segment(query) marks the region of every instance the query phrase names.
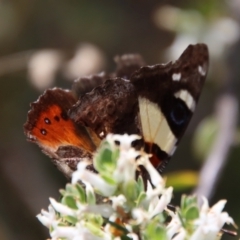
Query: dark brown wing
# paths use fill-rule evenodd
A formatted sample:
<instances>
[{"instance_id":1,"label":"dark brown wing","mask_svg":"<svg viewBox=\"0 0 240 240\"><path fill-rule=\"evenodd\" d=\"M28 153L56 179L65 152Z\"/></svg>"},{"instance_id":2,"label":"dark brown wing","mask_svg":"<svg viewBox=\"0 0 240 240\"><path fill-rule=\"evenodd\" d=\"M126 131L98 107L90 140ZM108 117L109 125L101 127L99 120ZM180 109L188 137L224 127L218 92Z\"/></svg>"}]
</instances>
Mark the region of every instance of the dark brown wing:
<instances>
[{"instance_id":1,"label":"dark brown wing","mask_svg":"<svg viewBox=\"0 0 240 240\"><path fill-rule=\"evenodd\" d=\"M130 134L135 133L141 134L146 144L146 150L153 154L152 162L158 169L162 168L174 151L189 122L194 110L202 88L208 69L208 50L206 44L197 44L195 45L190 45L183 53L177 61L166 64L160 64L152 66L142 67L131 75L130 81L120 78L109 80L89 93L81 97L70 111L70 116L76 123L80 123L93 129L98 136L103 138L109 133L126 133ZM129 78L129 72L125 75ZM120 69L118 74L122 75Z\"/></svg>"},{"instance_id":2,"label":"dark brown wing","mask_svg":"<svg viewBox=\"0 0 240 240\"><path fill-rule=\"evenodd\" d=\"M109 133L118 133L120 134L127 133L131 134L136 133L140 133L138 126L136 122L138 111L138 107L137 96L133 86L130 82L120 78L115 78L117 79L108 80L102 85L96 88L83 96L81 96L77 103L70 109L69 115L71 119L78 124L82 124L94 130L97 135L102 139Z\"/></svg>"},{"instance_id":3,"label":"dark brown wing","mask_svg":"<svg viewBox=\"0 0 240 240\"><path fill-rule=\"evenodd\" d=\"M160 64L152 66L142 67L132 75L130 80L138 94L140 118L142 132L144 139L148 144L148 148L160 159L166 162L173 153L189 122L193 114L203 86L208 70L209 58L207 45L203 44L197 44L195 45L189 45L177 61L166 64ZM167 154L165 158L163 153Z\"/></svg>"}]
</instances>

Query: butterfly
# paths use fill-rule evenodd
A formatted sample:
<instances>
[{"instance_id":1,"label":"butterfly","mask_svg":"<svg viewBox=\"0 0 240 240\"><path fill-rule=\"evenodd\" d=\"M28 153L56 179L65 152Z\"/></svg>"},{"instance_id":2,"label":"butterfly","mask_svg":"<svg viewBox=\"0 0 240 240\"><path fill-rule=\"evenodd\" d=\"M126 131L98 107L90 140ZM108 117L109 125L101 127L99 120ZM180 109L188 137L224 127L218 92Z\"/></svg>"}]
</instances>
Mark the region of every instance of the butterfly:
<instances>
[{"instance_id":1,"label":"butterfly","mask_svg":"<svg viewBox=\"0 0 240 240\"><path fill-rule=\"evenodd\" d=\"M111 74L102 73L78 79L74 82L72 90L67 90L56 88L46 90L36 102L32 103L24 128L27 139L39 145L43 152L52 158L53 162L67 177L71 177L72 172L76 169L78 162L88 158L92 162L93 155L100 143L108 133L123 134L138 134L142 137L146 152L151 153L151 163L161 172L169 161L177 146L194 112L208 71L209 60L208 47L204 44L188 45L188 47L175 62L147 66L141 56L136 54L125 55L115 58L117 65L116 72Z\"/></svg>"}]
</instances>

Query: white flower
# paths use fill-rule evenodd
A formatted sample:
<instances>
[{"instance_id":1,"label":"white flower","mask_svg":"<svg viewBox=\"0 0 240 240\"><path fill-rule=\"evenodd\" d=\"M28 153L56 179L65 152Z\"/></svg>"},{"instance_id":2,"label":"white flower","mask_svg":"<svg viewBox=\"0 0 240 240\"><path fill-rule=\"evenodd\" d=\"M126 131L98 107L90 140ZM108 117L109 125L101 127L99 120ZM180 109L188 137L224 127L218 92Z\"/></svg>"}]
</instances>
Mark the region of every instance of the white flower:
<instances>
[{"instance_id":1,"label":"white flower","mask_svg":"<svg viewBox=\"0 0 240 240\"><path fill-rule=\"evenodd\" d=\"M94 190L91 184L90 184L86 181L81 181L83 182L85 186L87 196L89 194L95 195L94 192Z\"/></svg>"},{"instance_id":2,"label":"white flower","mask_svg":"<svg viewBox=\"0 0 240 240\"><path fill-rule=\"evenodd\" d=\"M185 230L182 226L182 223L179 217L178 213L175 213L170 210L167 209L168 214L170 215L172 219L171 220L169 224L167 226L167 233L168 239L176 239L174 240L184 239L186 235L186 231ZM175 234L176 236L173 238L173 237Z\"/></svg>"},{"instance_id":3,"label":"white flower","mask_svg":"<svg viewBox=\"0 0 240 240\"><path fill-rule=\"evenodd\" d=\"M61 214L67 216L74 216L74 218L77 214L76 210L74 210L63 204L59 203L54 199L53 198L49 198L50 200L50 202L54 209Z\"/></svg>"},{"instance_id":4,"label":"white flower","mask_svg":"<svg viewBox=\"0 0 240 240\"><path fill-rule=\"evenodd\" d=\"M73 172L72 177L72 184L74 184L78 182L78 181L82 181L82 176L86 170L87 165L88 167L88 162L86 161L82 161L80 162L79 162L77 166L77 170Z\"/></svg>"},{"instance_id":5,"label":"white flower","mask_svg":"<svg viewBox=\"0 0 240 240\"><path fill-rule=\"evenodd\" d=\"M149 155L141 151L136 151L132 146L132 141L140 138L138 136L118 135L109 135L107 138L112 146L116 147L116 141L119 142L119 158L111 166L110 172L102 172L100 167L99 174L94 173L86 169L89 163L84 161L80 162L77 169L73 174L72 183L75 184L80 180L86 187L78 190L85 191L86 198L86 202L79 200L79 195L75 199L74 194L78 187L67 188L67 191L62 191L63 197L70 192L77 209L73 209L51 198L50 199L51 204L48 212L43 209L37 217L42 223L50 229L52 240L64 239L69 240L118 240L122 237L121 233L114 232L115 227L112 223L120 224L125 229L122 233L133 240L137 240L144 237L146 226L150 226L158 221L162 226L167 225L163 232L168 234L166 240L215 240L219 232L225 223L235 224L227 212L222 212L227 200L221 200L210 209L206 198L203 199L203 204L200 212L197 208L197 202L195 197L183 198L184 202L181 209L177 209L175 213L167 208L172 197L173 187L166 188L164 180L151 163L149 159ZM136 171L139 165L143 165L146 169L150 176L152 184L147 180L147 189L145 192L141 183L136 182ZM192 219L192 215L185 214L189 204L194 207L199 214L199 219ZM95 194L100 192L102 196L108 197L107 202L102 201L96 205L96 198ZM171 217L171 221L164 221L164 211ZM132 201L131 191L136 191L136 202ZM105 163L103 159L96 158L96 161L100 160L102 165ZM131 189L132 184L140 189ZM103 171L107 169L103 167ZM80 194L77 190L76 194Z\"/></svg>"},{"instance_id":6,"label":"white flower","mask_svg":"<svg viewBox=\"0 0 240 240\"><path fill-rule=\"evenodd\" d=\"M87 205L84 210L83 212L89 213L98 214L106 218L109 218L113 213L114 212L112 206L108 204L100 204L96 205Z\"/></svg>"},{"instance_id":7,"label":"white flower","mask_svg":"<svg viewBox=\"0 0 240 240\"><path fill-rule=\"evenodd\" d=\"M75 227L63 226L55 226L53 231L51 233L52 240L57 240L60 238L65 238L69 240L102 240L107 239L95 235L90 232L82 223L83 222L78 222Z\"/></svg>"},{"instance_id":8,"label":"white flower","mask_svg":"<svg viewBox=\"0 0 240 240\"><path fill-rule=\"evenodd\" d=\"M108 134L106 138L106 139L110 144L112 146L116 146L116 142L119 142L119 147L121 151L127 151L132 148L132 143L133 141L141 139L142 138L138 135L130 135L126 134L122 135L116 134Z\"/></svg>"},{"instance_id":9,"label":"white flower","mask_svg":"<svg viewBox=\"0 0 240 240\"><path fill-rule=\"evenodd\" d=\"M116 169L113 174L114 179L119 183L124 182L128 182L132 180L135 180L136 171L137 167L136 158L139 154L135 151L136 150L132 148L125 152L121 152L118 160Z\"/></svg>"},{"instance_id":10,"label":"white flower","mask_svg":"<svg viewBox=\"0 0 240 240\"><path fill-rule=\"evenodd\" d=\"M122 195L110 197L111 202L112 200L112 205L113 209L114 209L116 210L118 206L121 206L122 207L126 201L127 201L125 196L121 194Z\"/></svg>"},{"instance_id":11,"label":"white flower","mask_svg":"<svg viewBox=\"0 0 240 240\"><path fill-rule=\"evenodd\" d=\"M170 202L172 197L173 188L171 187L167 188L169 189L164 189L164 190L160 198L155 206L151 206L152 210L151 212L150 210L151 217L153 217L158 214L163 212L163 211L167 206Z\"/></svg>"},{"instance_id":12,"label":"white flower","mask_svg":"<svg viewBox=\"0 0 240 240\"><path fill-rule=\"evenodd\" d=\"M209 240L214 240L225 223L230 224L234 224L234 222L232 218L226 212L222 212L223 209L226 203L226 200L221 200L217 203L211 208L209 208L208 202L206 198L203 197L203 204L200 213L200 218L196 220L194 224L195 224L197 228L193 234L190 239L193 240L202 240L200 239Z\"/></svg>"},{"instance_id":13,"label":"white flower","mask_svg":"<svg viewBox=\"0 0 240 240\"><path fill-rule=\"evenodd\" d=\"M141 208L136 208L132 210L132 218L136 220L135 221L134 224L138 225L139 224L146 224L150 218L150 214L148 212Z\"/></svg>"},{"instance_id":14,"label":"white flower","mask_svg":"<svg viewBox=\"0 0 240 240\"><path fill-rule=\"evenodd\" d=\"M140 158L138 160L138 164L139 164L143 165L149 174L149 175L151 179L152 184L156 187L160 186L159 185L163 187L165 186L165 182L164 180L156 169L151 163L149 159L149 155L147 154L142 154Z\"/></svg>"},{"instance_id":15,"label":"white flower","mask_svg":"<svg viewBox=\"0 0 240 240\"><path fill-rule=\"evenodd\" d=\"M36 216L40 222L44 225L49 228L50 227L52 226L53 222L57 221L56 218L56 213L53 207L51 206L53 205L49 205L48 210L48 212L42 209L41 212L41 214L39 214Z\"/></svg>"},{"instance_id":16,"label":"white flower","mask_svg":"<svg viewBox=\"0 0 240 240\"><path fill-rule=\"evenodd\" d=\"M172 194L172 188L171 188L166 191L166 190L162 185L158 185L156 188L152 188L152 187L149 181L147 181L147 186L146 197L140 204L140 206L143 206L144 208L148 208L149 212L150 211L155 208L156 205L159 204L159 195L167 194L168 197L166 199L168 203L167 204L170 202ZM162 200L163 202L163 199Z\"/></svg>"},{"instance_id":17,"label":"white flower","mask_svg":"<svg viewBox=\"0 0 240 240\"><path fill-rule=\"evenodd\" d=\"M146 197L140 204L138 208L133 209L132 213L132 217L136 220L136 224L145 224L151 219L158 214L162 213L169 203L172 197L172 193L173 189L172 187L165 189L162 185L158 185L154 190L148 180L147 184L148 184L147 188ZM159 195L161 195L160 199Z\"/></svg>"},{"instance_id":18,"label":"white flower","mask_svg":"<svg viewBox=\"0 0 240 240\"><path fill-rule=\"evenodd\" d=\"M160 198L153 196L153 198L148 203L148 207L146 205L147 203L144 199L142 206L143 206L147 207L147 209L146 211L143 207L142 209L141 206L132 210L132 216L134 220L135 218L135 224L145 224L155 216L158 214L162 213L165 208L166 208L168 203L170 202L172 194L172 189L171 187L163 191L162 195Z\"/></svg>"},{"instance_id":19,"label":"white flower","mask_svg":"<svg viewBox=\"0 0 240 240\"><path fill-rule=\"evenodd\" d=\"M185 240L186 234L186 230L183 228L181 228L179 232L178 231L177 235L170 239L173 240Z\"/></svg>"},{"instance_id":20,"label":"white flower","mask_svg":"<svg viewBox=\"0 0 240 240\"><path fill-rule=\"evenodd\" d=\"M111 196L115 191L117 186L115 185L109 184L102 178L97 174L93 173L87 170L83 176L84 181L87 181L97 190L104 196Z\"/></svg>"},{"instance_id":21,"label":"white flower","mask_svg":"<svg viewBox=\"0 0 240 240\"><path fill-rule=\"evenodd\" d=\"M113 194L116 189L117 186L108 184L102 177L95 173L91 172L85 168L89 164L83 161L81 162L79 162L77 167L77 171L74 172L72 176L72 183L75 183L79 181L86 182L88 182L91 186L99 191L105 196L109 196Z\"/></svg>"},{"instance_id":22,"label":"white flower","mask_svg":"<svg viewBox=\"0 0 240 240\"><path fill-rule=\"evenodd\" d=\"M117 161L117 166L113 174L113 176L114 180L118 183L126 183L132 180L135 180L136 171L138 167L138 164L136 160L138 156L142 154L142 152L141 151L137 151L136 149L132 147L132 142L136 140L141 139L141 137L137 135L126 135L128 134L121 135L117 135L109 134L106 138L110 145L113 149L117 147L118 147L120 151L119 153L119 157Z\"/></svg>"},{"instance_id":23,"label":"white flower","mask_svg":"<svg viewBox=\"0 0 240 240\"><path fill-rule=\"evenodd\" d=\"M137 234L133 233L130 233L126 235L131 238L133 240L139 240L139 238Z\"/></svg>"},{"instance_id":24,"label":"white flower","mask_svg":"<svg viewBox=\"0 0 240 240\"><path fill-rule=\"evenodd\" d=\"M78 233L78 229L76 227L62 226L55 226L53 231L51 233L52 240L57 240L59 238L73 239ZM82 230L82 234L84 232L83 228Z\"/></svg>"},{"instance_id":25,"label":"white flower","mask_svg":"<svg viewBox=\"0 0 240 240\"><path fill-rule=\"evenodd\" d=\"M147 201L152 201L153 198L157 199L154 201L158 201L159 198L158 197L164 190L164 188L160 185L159 184L156 188L152 188L152 187L149 181L147 181L147 185L146 198Z\"/></svg>"}]
</instances>

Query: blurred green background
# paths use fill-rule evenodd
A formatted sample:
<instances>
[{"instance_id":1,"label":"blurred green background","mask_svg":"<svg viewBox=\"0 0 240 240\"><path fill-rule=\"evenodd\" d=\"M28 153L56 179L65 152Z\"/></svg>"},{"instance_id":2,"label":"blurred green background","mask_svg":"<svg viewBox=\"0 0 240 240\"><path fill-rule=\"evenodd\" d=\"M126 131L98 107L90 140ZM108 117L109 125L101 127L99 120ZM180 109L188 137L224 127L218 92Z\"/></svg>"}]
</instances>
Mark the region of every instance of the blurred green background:
<instances>
[{"instance_id":1,"label":"blurred green background","mask_svg":"<svg viewBox=\"0 0 240 240\"><path fill-rule=\"evenodd\" d=\"M79 76L104 71L113 71L115 66L113 60L114 56L126 53L140 53L145 59L147 63L152 64L172 60L178 57L188 44L200 42L204 42L208 44L210 50L211 68L197 110L179 147L165 172L166 176L177 186L173 204L177 205L182 192L191 193L196 185L197 174L208 155L218 130L216 120L206 121L210 116L214 115L216 104L221 94L229 94L239 100L240 82L240 53L239 30L240 4L238 0L221 1L213 0L207 1L173 0L169 1L157 0L127 0L94 0L88 1L80 0L56 1L24 0L18 1L0 0L0 113L0 239L13 239L36 240L45 239L49 236L47 230L37 221L36 216L42 208L46 209L49 203L48 197L59 198L58 189L65 186L66 180L46 156L42 154L38 147L27 142L23 132L23 125L26 120L30 102L34 102L46 88L56 86L60 87L71 88L72 81ZM229 153L226 158L226 162L212 193L210 200L211 205L220 199L227 199L226 211L235 219L236 223L240 226L240 158L239 137L238 130L234 128L234 134ZM203 121L200 130L196 131L197 127ZM233 239L225 234L224 239ZM209 171L216 172L215 167Z\"/></svg>"}]
</instances>

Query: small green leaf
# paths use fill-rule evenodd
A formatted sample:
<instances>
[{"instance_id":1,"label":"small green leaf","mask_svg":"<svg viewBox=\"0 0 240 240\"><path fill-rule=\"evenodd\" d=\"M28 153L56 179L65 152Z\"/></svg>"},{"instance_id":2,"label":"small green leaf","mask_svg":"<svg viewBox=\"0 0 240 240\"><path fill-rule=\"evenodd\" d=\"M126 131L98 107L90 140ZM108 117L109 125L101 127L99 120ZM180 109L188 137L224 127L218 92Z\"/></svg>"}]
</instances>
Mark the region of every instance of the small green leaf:
<instances>
[{"instance_id":1,"label":"small green leaf","mask_svg":"<svg viewBox=\"0 0 240 240\"><path fill-rule=\"evenodd\" d=\"M186 202L187 206L192 205L197 205L197 199L195 195L190 195L186 197Z\"/></svg>"},{"instance_id":2,"label":"small green leaf","mask_svg":"<svg viewBox=\"0 0 240 240\"><path fill-rule=\"evenodd\" d=\"M166 220L168 216L166 212L162 212L164 213L160 213L154 216L154 222L155 220L158 224L163 223L163 224L166 223Z\"/></svg>"},{"instance_id":3,"label":"small green leaf","mask_svg":"<svg viewBox=\"0 0 240 240\"><path fill-rule=\"evenodd\" d=\"M196 195L195 197L194 195L190 196L182 195L181 202L181 207L178 211L179 215L184 223L183 222L184 226L187 226L189 222L199 217L199 211L197 201Z\"/></svg>"},{"instance_id":4,"label":"small green leaf","mask_svg":"<svg viewBox=\"0 0 240 240\"><path fill-rule=\"evenodd\" d=\"M183 196L182 194L181 203L181 211L183 211L184 213L185 209L186 209L190 207L191 206L197 206L195 207L199 206L197 204L197 199L195 195L190 195L188 196L184 194Z\"/></svg>"},{"instance_id":5,"label":"small green leaf","mask_svg":"<svg viewBox=\"0 0 240 240\"><path fill-rule=\"evenodd\" d=\"M142 176L139 176L137 180L137 185L140 193L141 192L145 191L145 188Z\"/></svg>"},{"instance_id":6,"label":"small green leaf","mask_svg":"<svg viewBox=\"0 0 240 240\"><path fill-rule=\"evenodd\" d=\"M100 227L100 226L97 225L92 222L88 221L87 223L85 220L84 226L93 234L97 236L101 237L103 236L103 232Z\"/></svg>"},{"instance_id":7,"label":"small green leaf","mask_svg":"<svg viewBox=\"0 0 240 240\"><path fill-rule=\"evenodd\" d=\"M147 195L146 196L146 192L141 192L138 197L136 201L136 206L138 206L143 202L141 201L145 200Z\"/></svg>"},{"instance_id":8,"label":"small green leaf","mask_svg":"<svg viewBox=\"0 0 240 240\"><path fill-rule=\"evenodd\" d=\"M77 183L75 186L78 193L77 196L79 197L78 200L82 203L86 203L86 196L85 189L83 189L83 187L79 184Z\"/></svg>"},{"instance_id":9,"label":"small green leaf","mask_svg":"<svg viewBox=\"0 0 240 240\"><path fill-rule=\"evenodd\" d=\"M166 231L166 228L162 225L161 225L154 221L155 222L149 223L144 232L145 239L149 240L153 240L168 239Z\"/></svg>"},{"instance_id":10,"label":"small green leaf","mask_svg":"<svg viewBox=\"0 0 240 240\"><path fill-rule=\"evenodd\" d=\"M64 196L66 193L65 189L60 189L59 191L62 196Z\"/></svg>"},{"instance_id":11,"label":"small green leaf","mask_svg":"<svg viewBox=\"0 0 240 240\"><path fill-rule=\"evenodd\" d=\"M123 189L123 194L125 195L127 199L133 202L135 202L136 198L137 200L138 194L137 185L136 181L132 180L133 181L130 181L126 184L123 186L122 191Z\"/></svg>"},{"instance_id":12,"label":"small green leaf","mask_svg":"<svg viewBox=\"0 0 240 240\"><path fill-rule=\"evenodd\" d=\"M101 228L102 224L103 226L104 220L101 215L98 214L88 213L85 215L85 218L86 222L90 222L96 226L99 226L97 227Z\"/></svg>"},{"instance_id":13,"label":"small green leaf","mask_svg":"<svg viewBox=\"0 0 240 240\"><path fill-rule=\"evenodd\" d=\"M87 203L90 204L96 204L96 198L94 192L90 191L87 191L86 194Z\"/></svg>"},{"instance_id":14,"label":"small green leaf","mask_svg":"<svg viewBox=\"0 0 240 240\"><path fill-rule=\"evenodd\" d=\"M111 149L110 145L107 141L103 141L94 159L94 166L97 171L101 174L101 173L110 174L114 171L116 167L117 161L119 155L119 151L117 148L113 149Z\"/></svg>"},{"instance_id":15,"label":"small green leaf","mask_svg":"<svg viewBox=\"0 0 240 240\"><path fill-rule=\"evenodd\" d=\"M112 177L112 173L111 176L107 173L102 173L100 174L103 179L109 184L115 185L116 183L116 182Z\"/></svg>"},{"instance_id":16,"label":"small green leaf","mask_svg":"<svg viewBox=\"0 0 240 240\"><path fill-rule=\"evenodd\" d=\"M66 190L67 194L70 194L76 196L78 194L78 190L76 189L75 185L68 183L66 186Z\"/></svg>"},{"instance_id":17,"label":"small green leaf","mask_svg":"<svg viewBox=\"0 0 240 240\"><path fill-rule=\"evenodd\" d=\"M64 220L73 225L75 225L78 221L78 219L72 216L66 216L65 215Z\"/></svg>"},{"instance_id":18,"label":"small green leaf","mask_svg":"<svg viewBox=\"0 0 240 240\"><path fill-rule=\"evenodd\" d=\"M184 215L186 219L186 221L191 221L197 219L199 216L199 210L197 206L192 206L188 207L186 210L185 208L185 213Z\"/></svg>"},{"instance_id":19,"label":"small green leaf","mask_svg":"<svg viewBox=\"0 0 240 240\"><path fill-rule=\"evenodd\" d=\"M76 201L75 200L73 196L65 195L62 199L62 200L61 202L65 205L73 209L77 209Z\"/></svg>"},{"instance_id":20,"label":"small green leaf","mask_svg":"<svg viewBox=\"0 0 240 240\"><path fill-rule=\"evenodd\" d=\"M180 209L185 209L187 205L186 202L187 195L184 194L181 196Z\"/></svg>"}]
</instances>

